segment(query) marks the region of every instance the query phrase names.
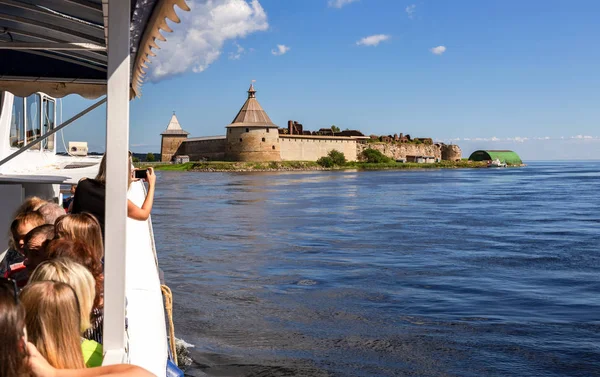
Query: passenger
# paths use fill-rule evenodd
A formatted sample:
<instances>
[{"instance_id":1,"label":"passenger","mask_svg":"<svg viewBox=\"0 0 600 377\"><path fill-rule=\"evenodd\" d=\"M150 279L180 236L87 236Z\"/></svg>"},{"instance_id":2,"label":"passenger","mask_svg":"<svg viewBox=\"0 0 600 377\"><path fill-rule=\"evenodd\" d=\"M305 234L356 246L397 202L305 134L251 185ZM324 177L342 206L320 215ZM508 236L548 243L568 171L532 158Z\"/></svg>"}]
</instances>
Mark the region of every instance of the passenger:
<instances>
[{"instance_id":1,"label":"passenger","mask_svg":"<svg viewBox=\"0 0 600 377\"><path fill-rule=\"evenodd\" d=\"M0 370L3 377L19 377L28 376L27 360L25 347L26 343L25 320L25 312L21 305L18 304L17 288L15 282L8 279L0 278Z\"/></svg>"},{"instance_id":2,"label":"passenger","mask_svg":"<svg viewBox=\"0 0 600 377\"><path fill-rule=\"evenodd\" d=\"M75 291L68 284L57 281L33 281L24 288L20 294L20 298L26 314L26 327L29 340L33 343L48 362L54 367L60 369L73 369L85 367L80 340L80 312Z\"/></svg>"},{"instance_id":3,"label":"passenger","mask_svg":"<svg viewBox=\"0 0 600 377\"><path fill-rule=\"evenodd\" d=\"M55 238L55 225L45 224L32 229L25 237L25 245L24 250L25 257L24 264L29 274L42 262L48 259L47 250L47 245Z\"/></svg>"},{"instance_id":4,"label":"passenger","mask_svg":"<svg viewBox=\"0 0 600 377\"><path fill-rule=\"evenodd\" d=\"M103 302L104 276L101 262L95 258L94 254L86 244L76 240L62 239L57 239L50 242L47 247L48 259L61 258L69 258L87 268L91 273L95 281L95 292L96 294L90 318L91 327L83 333L83 337L87 339L102 343L103 341L102 333L103 329Z\"/></svg>"},{"instance_id":5,"label":"passenger","mask_svg":"<svg viewBox=\"0 0 600 377\"><path fill-rule=\"evenodd\" d=\"M77 302L79 337L91 326L90 321L90 316L95 295L95 291L94 287L95 283L92 275L84 266L67 258L58 258L41 263L33 273L30 279L30 284L43 281L50 281L61 282L69 285L75 291ZM102 347L98 342L87 340L80 341L80 347L83 352L83 359L88 367L101 365L102 361ZM60 333L55 334L61 339L60 338ZM28 312L27 305L25 310Z\"/></svg>"},{"instance_id":6,"label":"passenger","mask_svg":"<svg viewBox=\"0 0 600 377\"><path fill-rule=\"evenodd\" d=\"M70 192L71 196L63 200L63 206L64 210L68 213L70 213L72 208L72 204L77 186L76 184L72 184L70 188Z\"/></svg>"},{"instance_id":7,"label":"passenger","mask_svg":"<svg viewBox=\"0 0 600 377\"><path fill-rule=\"evenodd\" d=\"M59 218L55 223L56 233L56 238L60 239L64 238L74 240L78 240L84 242L93 250L95 257L98 261L101 261L103 257L103 243L101 227L97 219L91 214L85 212L83 213L65 215Z\"/></svg>"},{"instance_id":8,"label":"passenger","mask_svg":"<svg viewBox=\"0 0 600 377\"><path fill-rule=\"evenodd\" d=\"M45 223L48 224L54 225L57 219L65 214L65 210L61 206L57 204L52 202L48 202L40 207L38 211L44 218Z\"/></svg>"},{"instance_id":9,"label":"passenger","mask_svg":"<svg viewBox=\"0 0 600 377\"><path fill-rule=\"evenodd\" d=\"M106 155L104 155L99 168L99 171L95 179L84 179L79 182L73 202L72 213L88 212L94 215L100 223L102 228L102 233L104 236L106 177ZM148 168L147 173L148 191L141 209L128 199L127 213L129 218L142 221L147 220L152 209L155 189L156 177L153 168ZM131 158L130 153L129 162L130 169L129 176L129 184L132 180L131 177L133 173Z\"/></svg>"},{"instance_id":10,"label":"passenger","mask_svg":"<svg viewBox=\"0 0 600 377\"><path fill-rule=\"evenodd\" d=\"M25 268L22 262L24 261L24 239L29 231L36 227L44 224L44 220L41 214L37 212L26 212L16 216L15 220L11 223L10 232L10 248L0 266L0 270L2 276L6 276L18 270L24 270Z\"/></svg>"},{"instance_id":11,"label":"passenger","mask_svg":"<svg viewBox=\"0 0 600 377\"><path fill-rule=\"evenodd\" d=\"M44 219L42 215L38 212L27 212L22 214L17 215L11 224L10 230L13 242L16 249L23 257L24 254L24 239L28 232L34 228L45 224Z\"/></svg>"},{"instance_id":12,"label":"passenger","mask_svg":"<svg viewBox=\"0 0 600 377\"><path fill-rule=\"evenodd\" d=\"M139 367L125 364L83 369L56 369L48 363L33 344L28 342L25 326L26 315L23 306L18 303L17 289L15 284L10 280L0 278L0 333L2 337L0 343L0 369L2 377L98 377L102 376L143 377L153 377L151 373Z\"/></svg>"},{"instance_id":13,"label":"passenger","mask_svg":"<svg viewBox=\"0 0 600 377\"><path fill-rule=\"evenodd\" d=\"M48 242L54 238L54 225L44 224L33 229L25 236L24 241L25 245L24 250L24 259L23 263L13 264L10 270L6 272L5 277L17 281L18 287L21 288L25 286L29 278L29 274L34 270L37 265L47 259L45 247Z\"/></svg>"}]
</instances>

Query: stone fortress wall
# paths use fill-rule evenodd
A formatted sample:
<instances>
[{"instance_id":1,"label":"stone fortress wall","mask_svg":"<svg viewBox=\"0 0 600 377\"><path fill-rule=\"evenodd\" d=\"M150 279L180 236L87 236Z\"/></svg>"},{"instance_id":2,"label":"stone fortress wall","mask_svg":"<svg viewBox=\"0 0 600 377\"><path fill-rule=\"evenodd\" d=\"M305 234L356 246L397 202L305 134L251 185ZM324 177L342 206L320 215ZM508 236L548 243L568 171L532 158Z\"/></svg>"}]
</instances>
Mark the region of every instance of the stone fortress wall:
<instances>
[{"instance_id":1,"label":"stone fortress wall","mask_svg":"<svg viewBox=\"0 0 600 377\"><path fill-rule=\"evenodd\" d=\"M352 139L345 137L322 137L318 136L284 135L279 135L281 147L281 159L285 161L315 161L321 157L326 156L332 150L336 150L343 153L348 161L357 161L357 143L356 139Z\"/></svg>"},{"instance_id":2,"label":"stone fortress wall","mask_svg":"<svg viewBox=\"0 0 600 377\"><path fill-rule=\"evenodd\" d=\"M332 150L343 152L348 161L356 161L362 152L366 149L375 149L395 160L405 159L409 156L431 156L437 159L456 161L461 159L461 152L459 147L455 145L433 144L429 145L421 144L373 143L364 143L355 139L344 137L331 137L288 135L279 135L279 140L275 142L278 147L276 152L280 154L280 159L276 156L272 159L265 160L263 154L259 154L260 159L252 159L253 153L244 154L243 159L226 157L226 141L224 136L209 138L199 138L200 140L189 139L182 144L176 155L188 155L191 161L207 160L218 161L228 160L241 161L314 161L325 156Z\"/></svg>"},{"instance_id":3,"label":"stone fortress wall","mask_svg":"<svg viewBox=\"0 0 600 377\"><path fill-rule=\"evenodd\" d=\"M385 143L357 143L357 154L360 155L364 150L369 148L377 150L383 154L395 160L404 159L408 156L431 156L441 160L459 161L462 157L460 148L456 145L437 144L420 144L396 143L389 142Z\"/></svg>"},{"instance_id":4,"label":"stone fortress wall","mask_svg":"<svg viewBox=\"0 0 600 377\"><path fill-rule=\"evenodd\" d=\"M225 159L226 140L225 137L215 137L213 138L205 138L189 139L184 143L182 143L180 150L177 151L176 155L188 155L191 161L209 160L220 161Z\"/></svg>"}]
</instances>

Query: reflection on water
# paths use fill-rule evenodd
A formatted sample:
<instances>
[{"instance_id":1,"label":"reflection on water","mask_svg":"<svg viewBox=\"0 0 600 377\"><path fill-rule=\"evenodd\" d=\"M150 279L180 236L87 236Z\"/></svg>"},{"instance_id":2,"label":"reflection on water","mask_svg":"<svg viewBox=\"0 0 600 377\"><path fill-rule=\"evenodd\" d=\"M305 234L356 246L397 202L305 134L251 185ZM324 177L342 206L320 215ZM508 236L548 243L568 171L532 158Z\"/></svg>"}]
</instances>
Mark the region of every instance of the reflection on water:
<instances>
[{"instance_id":1,"label":"reflection on water","mask_svg":"<svg viewBox=\"0 0 600 377\"><path fill-rule=\"evenodd\" d=\"M178 335L196 346L191 352L195 363L185 372L190 376L508 376L600 376L600 297L600 254L600 163L540 163L521 169L393 171L369 172L206 173L160 172L153 217L160 262L175 298L175 322Z\"/></svg>"}]
</instances>

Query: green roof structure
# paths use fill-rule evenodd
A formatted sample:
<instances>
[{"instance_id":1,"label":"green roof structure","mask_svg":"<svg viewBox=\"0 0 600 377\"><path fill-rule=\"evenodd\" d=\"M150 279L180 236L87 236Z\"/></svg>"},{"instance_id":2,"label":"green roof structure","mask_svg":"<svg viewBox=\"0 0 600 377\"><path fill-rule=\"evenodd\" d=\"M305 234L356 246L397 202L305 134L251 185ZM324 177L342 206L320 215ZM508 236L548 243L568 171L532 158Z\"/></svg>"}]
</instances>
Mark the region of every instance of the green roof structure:
<instances>
[{"instance_id":1,"label":"green roof structure","mask_svg":"<svg viewBox=\"0 0 600 377\"><path fill-rule=\"evenodd\" d=\"M469 160L476 161L491 161L497 159L507 164L514 165L521 165L522 161L520 157L515 152L508 150L477 150L470 155Z\"/></svg>"}]
</instances>

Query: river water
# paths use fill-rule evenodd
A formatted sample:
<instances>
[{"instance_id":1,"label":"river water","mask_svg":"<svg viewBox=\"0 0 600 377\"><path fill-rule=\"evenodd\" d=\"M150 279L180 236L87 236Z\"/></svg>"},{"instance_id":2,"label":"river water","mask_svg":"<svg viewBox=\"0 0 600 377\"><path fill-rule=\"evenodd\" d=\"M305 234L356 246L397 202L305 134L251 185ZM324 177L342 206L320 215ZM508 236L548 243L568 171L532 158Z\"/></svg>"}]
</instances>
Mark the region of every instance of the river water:
<instances>
[{"instance_id":1,"label":"river water","mask_svg":"<svg viewBox=\"0 0 600 377\"><path fill-rule=\"evenodd\" d=\"M199 173L159 172L153 220L161 267L174 294L176 333L191 345L192 362L185 374L192 376L600 376L600 162L548 162L515 169L441 170L353 172L235 173Z\"/></svg>"}]
</instances>

